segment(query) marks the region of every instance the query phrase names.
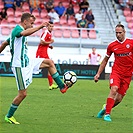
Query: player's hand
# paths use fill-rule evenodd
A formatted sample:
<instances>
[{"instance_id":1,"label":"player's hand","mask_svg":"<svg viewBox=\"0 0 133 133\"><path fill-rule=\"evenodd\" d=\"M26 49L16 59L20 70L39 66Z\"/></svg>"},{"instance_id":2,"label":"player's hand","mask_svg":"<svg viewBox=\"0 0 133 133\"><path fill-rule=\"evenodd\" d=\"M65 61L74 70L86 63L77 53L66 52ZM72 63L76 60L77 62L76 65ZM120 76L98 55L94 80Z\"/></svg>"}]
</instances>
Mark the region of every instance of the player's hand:
<instances>
[{"instance_id":1,"label":"player's hand","mask_svg":"<svg viewBox=\"0 0 133 133\"><path fill-rule=\"evenodd\" d=\"M98 82L99 78L99 74L96 74L94 77L94 81L97 82Z\"/></svg>"},{"instance_id":2,"label":"player's hand","mask_svg":"<svg viewBox=\"0 0 133 133\"><path fill-rule=\"evenodd\" d=\"M45 22L41 24L42 29L44 27L46 27L50 24L47 22Z\"/></svg>"},{"instance_id":3,"label":"player's hand","mask_svg":"<svg viewBox=\"0 0 133 133\"><path fill-rule=\"evenodd\" d=\"M49 46L50 49L53 49L53 46Z\"/></svg>"}]
</instances>

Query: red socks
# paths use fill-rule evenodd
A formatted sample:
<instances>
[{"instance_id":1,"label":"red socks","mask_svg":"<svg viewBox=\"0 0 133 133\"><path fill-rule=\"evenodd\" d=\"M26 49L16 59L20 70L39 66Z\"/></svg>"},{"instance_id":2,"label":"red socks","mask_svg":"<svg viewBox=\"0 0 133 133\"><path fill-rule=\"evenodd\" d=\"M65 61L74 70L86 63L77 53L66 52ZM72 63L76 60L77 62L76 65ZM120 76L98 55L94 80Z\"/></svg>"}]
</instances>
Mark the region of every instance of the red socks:
<instances>
[{"instance_id":1,"label":"red socks","mask_svg":"<svg viewBox=\"0 0 133 133\"><path fill-rule=\"evenodd\" d=\"M53 83L53 79L51 75L48 75L48 79L49 85L50 87Z\"/></svg>"},{"instance_id":2,"label":"red socks","mask_svg":"<svg viewBox=\"0 0 133 133\"><path fill-rule=\"evenodd\" d=\"M111 112L112 107L114 106L115 100L111 98L107 98L106 109L106 113L104 114L110 114Z\"/></svg>"}]
</instances>

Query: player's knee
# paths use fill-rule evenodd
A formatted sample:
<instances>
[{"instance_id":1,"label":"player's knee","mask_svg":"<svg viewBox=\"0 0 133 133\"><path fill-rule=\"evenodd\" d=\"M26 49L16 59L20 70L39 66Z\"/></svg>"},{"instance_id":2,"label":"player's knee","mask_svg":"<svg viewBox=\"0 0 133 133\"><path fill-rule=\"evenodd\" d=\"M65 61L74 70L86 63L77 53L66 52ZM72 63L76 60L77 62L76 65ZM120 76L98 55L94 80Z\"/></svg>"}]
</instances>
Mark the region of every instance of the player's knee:
<instances>
[{"instance_id":1,"label":"player's knee","mask_svg":"<svg viewBox=\"0 0 133 133\"><path fill-rule=\"evenodd\" d=\"M53 60L49 59L48 62L49 62L49 66L53 66L54 64Z\"/></svg>"},{"instance_id":2,"label":"player's knee","mask_svg":"<svg viewBox=\"0 0 133 133\"><path fill-rule=\"evenodd\" d=\"M20 96L22 100L23 99L27 96L27 92L25 91L20 93L19 94L19 98Z\"/></svg>"},{"instance_id":3,"label":"player's knee","mask_svg":"<svg viewBox=\"0 0 133 133\"><path fill-rule=\"evenodd\" d=\"M115 87L111 87L111 91L112 95L116 95L117 93L118 87L114 86Z\"/></svg>"}]
</instances>

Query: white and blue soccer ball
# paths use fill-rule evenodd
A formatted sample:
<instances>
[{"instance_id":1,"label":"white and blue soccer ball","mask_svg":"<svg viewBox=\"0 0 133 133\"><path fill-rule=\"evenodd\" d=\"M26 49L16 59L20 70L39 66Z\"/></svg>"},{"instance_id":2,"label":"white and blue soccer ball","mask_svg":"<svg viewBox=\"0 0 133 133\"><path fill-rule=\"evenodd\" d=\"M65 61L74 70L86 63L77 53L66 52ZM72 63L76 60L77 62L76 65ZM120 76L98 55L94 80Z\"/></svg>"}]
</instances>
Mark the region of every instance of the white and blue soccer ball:
<instances>
[{"instance_id":1,"label":"white and blue soccer ball","mask_svg":"<svg viewBox=\"0 0 133 133\"><path fill-rule=\"evenodd\" d=\"M70 87L77 82L77 76L75 72L71 71L66 71L68 72L65 72L63 76L63 80L66 85Z\"/></svg>"}]
</instances>

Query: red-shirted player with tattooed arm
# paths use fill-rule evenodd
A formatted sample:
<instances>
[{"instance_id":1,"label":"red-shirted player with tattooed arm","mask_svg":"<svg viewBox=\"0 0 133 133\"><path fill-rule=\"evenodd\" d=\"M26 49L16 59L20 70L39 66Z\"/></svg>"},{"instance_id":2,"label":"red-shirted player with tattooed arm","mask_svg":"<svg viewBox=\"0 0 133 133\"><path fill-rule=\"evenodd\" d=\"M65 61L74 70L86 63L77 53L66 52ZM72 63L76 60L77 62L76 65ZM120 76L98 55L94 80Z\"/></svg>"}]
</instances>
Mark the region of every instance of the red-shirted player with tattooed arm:
<instances>
[{"instance_id":1,"label":"red-shirted player with tattooed arm","mask_svg":"<svg viewBox=\"0 0 133 133\"><path fill-rule=\"evenodd\" d=\"M52 48L54 47L49 45L55 41L52 39L52 33L51 33L53 29L54 25L53 26L53 22L49 22L49 25L48 25L46 30L43 32L41 36L39 45L37 50L36 55L37 58L41 58L50 59L48 53L48 48L54 49ZM48 76L49 88L50 90L55 89L59 88L58 87L57 85L53 84L53 79L49 72L48 71Z\"/></svg>"},{"instance_id":2,"label":"red-shirted player with tattooed arm","mask_svg":"<svg viewBox=\"0 0 133 133\"><path fill-rule=\"evenodd\" d=\"M104 104L102 109L101 109L97 115L98 118L102 118L104 115L104 120L110 122L111 120L110 115L112 108L118 105L122 100L124 96L125 96L130 84L132 76L133 64L133 39L131 39L125 38L125 30L123 25L119 24L115 27L116 39L117 37L117 39L108 45L106 55L101 64L99 67L98 71L94 78L94 82L98 82L98 77L99 79L100 75L104 69L109 59L113 52L115 59L114 64L112 68L112 71L110 75L110 90L109 94L107 98L106 104Z\"/></svg>"}]
</instances>

